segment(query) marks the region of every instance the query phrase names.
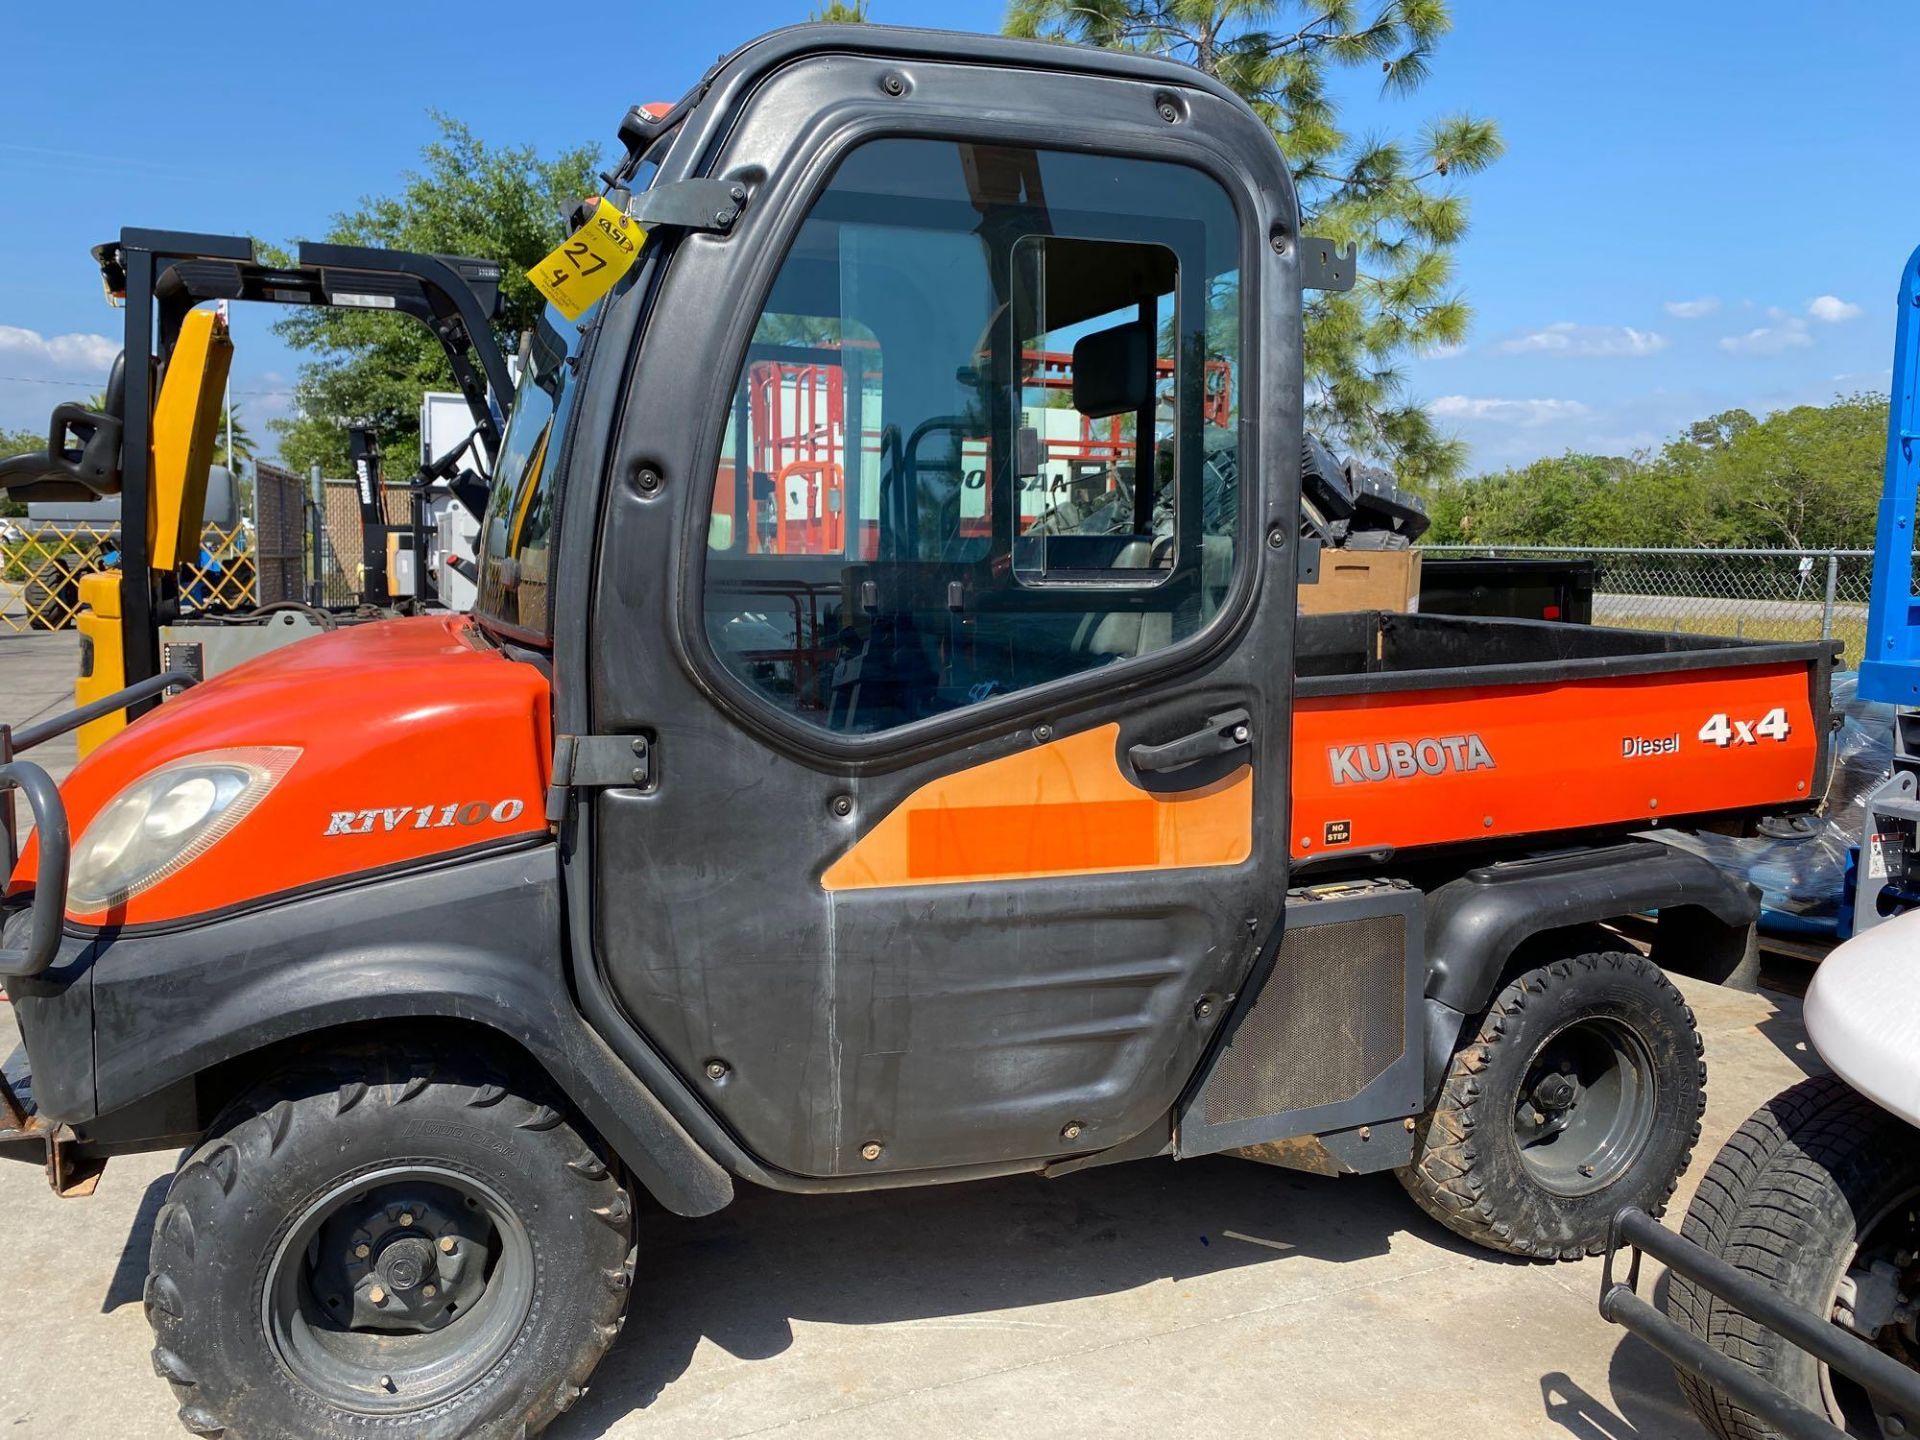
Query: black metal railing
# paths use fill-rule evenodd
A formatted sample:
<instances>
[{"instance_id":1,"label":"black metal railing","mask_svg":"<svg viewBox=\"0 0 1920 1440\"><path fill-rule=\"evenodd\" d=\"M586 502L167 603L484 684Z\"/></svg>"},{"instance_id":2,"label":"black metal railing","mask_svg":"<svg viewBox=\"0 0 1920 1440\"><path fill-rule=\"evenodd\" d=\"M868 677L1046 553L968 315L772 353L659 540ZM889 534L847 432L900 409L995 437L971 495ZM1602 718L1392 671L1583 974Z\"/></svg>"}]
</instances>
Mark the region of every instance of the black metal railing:
<instances>
[{"instance_id":1,"label":"black metal railing","mask_svg":"<svg viewBox=\"0 0 1920 1440\"><path fill-rule=\"evenodd\" d=\"M1742 1365L1674 1321L1636 1294L1643 1253L1661 1261L1671 1273L1688 1279L1854 1381L1894 1411L1920 1416L1920 1375L1823 1317L1799 1308L1753 1278L1667 1228L1642 1211L1629 1207L1614 1217L1605 1261L1599 1309L1603 1317L1640 1337L1675 1364L1745 1406L1790 1440L1846 1440L1846 1433L1824 1415L1794 1401L1752 1369ZM1624 1246L1632 1251L1625 1280L1615 1280L1615 1255Z\"/></svg>"}]
</instances>

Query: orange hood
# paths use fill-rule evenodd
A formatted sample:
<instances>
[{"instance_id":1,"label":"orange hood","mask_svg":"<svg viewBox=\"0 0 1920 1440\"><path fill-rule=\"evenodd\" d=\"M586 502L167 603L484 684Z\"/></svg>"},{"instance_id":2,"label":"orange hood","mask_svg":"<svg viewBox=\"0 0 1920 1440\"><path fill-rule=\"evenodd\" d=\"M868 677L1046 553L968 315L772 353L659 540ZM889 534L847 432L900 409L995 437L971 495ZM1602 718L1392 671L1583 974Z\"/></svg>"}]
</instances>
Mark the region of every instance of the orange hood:
<instances>
[{"instance_id":1,"label":"orange hood","mask_svg":"<svg viewBox=\"0 0 1920 1440\"><path fill-rule=\"evenodd\" d=\"M214 752L273 747L287 766L278 781L234 827L191 862L108 911L69 914L82 924L140 924L177 921L545 831L544 802L552 751L549 685L536 666L507 658L484 641L468 617L434 616L351 626L274 651L169 700L93 752L61 786L77 851L92 818L126 786L164 764ZM30 842L13 879L16 885L31 881L35 853Z\"/></svg>"}]
</instances>

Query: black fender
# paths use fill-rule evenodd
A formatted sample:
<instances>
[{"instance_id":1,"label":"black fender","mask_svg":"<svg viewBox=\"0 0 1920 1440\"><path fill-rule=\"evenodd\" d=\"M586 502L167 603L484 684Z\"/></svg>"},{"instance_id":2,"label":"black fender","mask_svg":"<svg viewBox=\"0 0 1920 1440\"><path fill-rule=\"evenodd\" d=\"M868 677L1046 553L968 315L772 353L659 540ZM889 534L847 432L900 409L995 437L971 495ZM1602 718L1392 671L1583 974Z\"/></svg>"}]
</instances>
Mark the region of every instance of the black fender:
<instances>
[{"instance_id":1,"label":"black fender","mask_svg":"<svg viewBox=\"0 0 1920 1440\"><path fill-rule=\"evenodd\" d=\"M732 1179L616 1056L576 1009L563 967L563 920L555 846L543 844L392 875L191 926L69 940L34 1007L39 1012L90 991L94 1036L91 1111L104 1117L246 1055L312 1033L378 1025L384 1035L405 1018L453 1020L490 1028L528 1052L652 1195L671 1210L688 1215L712 1213L732 1200ZM58 1031L49 1014L21 1014L39 1095L78 1105L86 1089L60 1073L72 1063L54 1047L36 1045L36 1031ZM49 1118L80 1122L93 1116L52 1113Z\"/></svg>"},{"instance_id":2,"label":"black fender","mask_svg":"<svg viewBox=\"0 0 1920 1440\"><path fill-rule=\"evenodd\" d=\"M1750 938L1760 909L1758 892L1693 853L1655 841L1634 841L1611 847L1501 862L1475 869L1429 892L1427 919L1427 1075L1431 1086L1444 1071L1464 1021L1487 1006L1519 946L1540 933L1656 910L1660 913L1652 958L1664 968L1722 983L1739 981L1752 962Z\"/></svg>"},{"instance_id":3,"label":"black fender","mask_svg":"<svg viewBox=\"0 0 1920 1440\"><path fill-rule=\"evenodd\" d=\"M1724 931L1744 932L1759 918L1759 898L1753 888L1728 876L1702 857L1659 842L1639 841L1601 849L1503 862L1478 868L1430 892L1427 924L1428 972L1426 995L1466 1014L1486 1006L1510 956L1523 941L1539 932L1627 916L1644 911L1702 910Z\"/></svg>"}]
</instances>

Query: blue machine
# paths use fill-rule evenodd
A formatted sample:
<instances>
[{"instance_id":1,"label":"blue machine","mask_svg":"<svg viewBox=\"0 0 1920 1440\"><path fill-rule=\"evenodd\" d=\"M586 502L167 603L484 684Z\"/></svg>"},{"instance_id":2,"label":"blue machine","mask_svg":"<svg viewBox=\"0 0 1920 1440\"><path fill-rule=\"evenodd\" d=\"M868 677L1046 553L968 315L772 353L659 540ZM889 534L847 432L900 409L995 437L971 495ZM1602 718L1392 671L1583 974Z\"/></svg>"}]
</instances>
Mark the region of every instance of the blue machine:
<instances>
[{"instance_id":1,"label":"blue machine","mask_svg":"<svg viewBox=\"0 0 1920 1440\"><path fill-rule=\"evenodd\" d=\"M1855 878L1853 925L1856 931L1868 929L1894 914L1920 906L1920 873L1915 873L1916 834L1920 832L1920 596L1915 593L1916 524L1920 522L1920 250L1916 250L1904 267L1899 288L1884 487L1877 519L1866 645L1859 673L1859 695L1896 706L1893 774L1869 795Z\"/></svg>"},{"instance_id":2,"label":"blue machine","mask_svg":"<svg viewBox=\"0 0 1920 1440\"><path fill-rule=\"evenodd\" d=\"M1920 707L1920 597L1913 593L1916 509L1920 502L1920 348L1920 249L1906 262L1899 290L1884 487L1877 520L1866 648L1860 668L1859 691L1862 697L1907 708Z\"/></svg>"}]
</instances>

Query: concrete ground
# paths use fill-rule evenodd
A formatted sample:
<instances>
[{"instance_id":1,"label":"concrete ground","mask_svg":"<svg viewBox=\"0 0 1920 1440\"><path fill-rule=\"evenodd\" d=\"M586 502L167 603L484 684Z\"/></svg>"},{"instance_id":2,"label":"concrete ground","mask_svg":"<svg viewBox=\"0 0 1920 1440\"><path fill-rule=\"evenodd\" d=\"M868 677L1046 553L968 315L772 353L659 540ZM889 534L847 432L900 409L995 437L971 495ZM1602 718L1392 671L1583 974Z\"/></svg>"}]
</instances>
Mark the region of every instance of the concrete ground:
<instances>
[{"instance_id":1,"label":"concrete ground","mask_svg":"<svg viewBox=\"0 0 1920 1440\"><path fill-rule=\"evenodd\" d=\"M1456 1437L1463 1434L1629 1440L1699 1437L1667 1368L1651 1350L1598 1318L1599 1262L1538 1267L1478 1253L1417 1212L1390 1176L1329 1180L1220 1157L1188 1163L1150 1161L1048 1181L1037 1177L823 1199L744 1190L730 1210L698 1221L648 1214L631 1319L581 1404L549 1432L556 1440L719 1440L723 1437L1086 1436ZM177 1435L170 1392L150 1371L141 1292L152 1225L174 1156L116 1158L91 1200L57 1200L27 1165L0 1166L0 1294L10 1298L9 1362L0 1372L0 1423L14 1437ZM1711 1096L1705 1131L1682 1200L1726 1135L1758 1104L1811 1066L1794 1001L1686 985L1707 1041ZM12 1018L0 1007L0 1051L13 1046Z\"/></svg>"},{"instance_id":2,"label":"concrete ground","mask_svg":"<svg viewBox=\"0 0 1920 1440\"><path fill-rule=\"evenodd\" d=\"M12 633L0 625L0 721L18 730L73 707L73 686L78 664L78 636L72 631ZM74 738L69 734L50 741L25 756L48 769L55 779L64 778L75 762ZM12 797L24 824L27 810L17 797Z\"/></svg>"},{"instance_id":3,"label":"concrete ground","mask_svg":"<svg viewBox=\"0 0 1920 1440\"><path fill-rule=\"evenodd\" d=\"M744 1189L730 1210L698 1221L646 1214L631 1320L579 1406L549 1433L557 1440L719 1440L723 1437L1112 1436L1456 1437L1461 1434L1651 1440L1700 1436L1665 1365L1648 1348L1598 1319L1599 1262L1541 1267L1482 1255L1418 1213L1390 1176L1329 1180L1219 1157L1185 1164L1154 1160L1052 1180L1024 1178L912 1191L811 1199ZM0 1422L13 1437L178 1435L169 1388L150 1372L140 1299L150 1235L174 1156L116 1158L91 1200L57 1201L31 1166L0 1164L0 1295L9 1301L8 1364L0 1369ZM1711 1105L1681 1203L1720 1144L1757 1104L1814 1066L1792 999L1685 984L1707 1042ZM40 644L0 648L0 719L20 721L71 676L71 654ZM16 1043L11 1014L0 1005L0 1054Z\"/></svg>"}]
</instances>

